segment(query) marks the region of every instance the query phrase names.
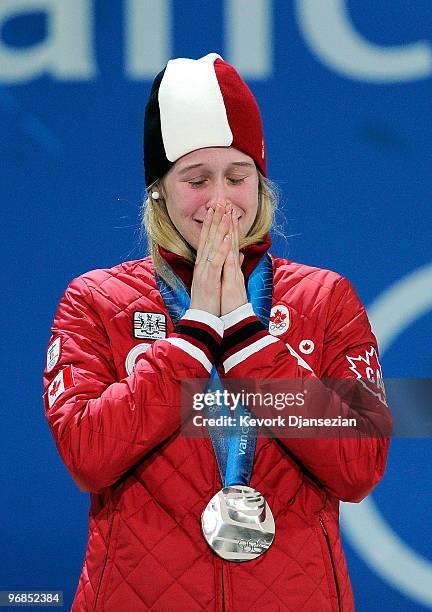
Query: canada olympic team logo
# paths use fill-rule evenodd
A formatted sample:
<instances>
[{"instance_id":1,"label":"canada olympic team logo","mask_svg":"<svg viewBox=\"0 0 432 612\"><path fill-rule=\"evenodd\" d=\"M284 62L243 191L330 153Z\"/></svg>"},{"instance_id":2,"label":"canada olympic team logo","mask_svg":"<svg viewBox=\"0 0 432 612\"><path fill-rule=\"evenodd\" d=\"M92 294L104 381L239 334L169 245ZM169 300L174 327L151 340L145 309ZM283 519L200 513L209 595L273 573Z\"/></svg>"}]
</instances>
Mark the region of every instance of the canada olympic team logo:
<instances>
[{"instance_id":1,"label":"canada olympic team logo","mask_svg":"<svg viewBox=\"0 0 432 612\"><path fill-rule=\"evenodd\" d=\"M289 309L284 304L279 304L272 307L270 314L269 321L269 330L270 334L276 336L281 335L287 331L289 327L290 322Z\"/></svg>"}]
</instances>

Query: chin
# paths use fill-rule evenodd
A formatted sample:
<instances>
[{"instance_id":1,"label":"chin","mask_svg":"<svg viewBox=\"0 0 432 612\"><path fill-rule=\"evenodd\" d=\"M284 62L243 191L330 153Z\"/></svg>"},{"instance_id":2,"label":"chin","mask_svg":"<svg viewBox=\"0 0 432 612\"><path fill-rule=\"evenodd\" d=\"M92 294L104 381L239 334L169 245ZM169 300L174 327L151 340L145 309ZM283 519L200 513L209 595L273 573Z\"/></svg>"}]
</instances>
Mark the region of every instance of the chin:
<instances>
[{"instance_id":1,"label":"chin","mask_svg":"<svg viewBox=\"0 0 432 612\"><path fill-rule=\"evenodd\" d=\"M183 238L194 251L196 251L198 247L199 241L199 237L191 236L183 236Z\"/></svg>"}]
</instances>

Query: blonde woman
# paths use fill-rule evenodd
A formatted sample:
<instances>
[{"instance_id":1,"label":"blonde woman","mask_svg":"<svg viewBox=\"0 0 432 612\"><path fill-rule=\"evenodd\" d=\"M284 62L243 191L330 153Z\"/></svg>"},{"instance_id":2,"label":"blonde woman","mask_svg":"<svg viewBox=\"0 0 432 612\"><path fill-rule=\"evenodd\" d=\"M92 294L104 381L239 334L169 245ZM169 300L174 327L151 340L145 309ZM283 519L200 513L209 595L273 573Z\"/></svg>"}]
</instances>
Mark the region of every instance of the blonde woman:
<instances>
[{"instance_id":1,"label":"blonde woman","mask_svg":"<svg viewBox=\"0 0 432 612\"><path fill-rule=\"evenodd\" d=\"M349 282L336 273L269 255L276 200L267 177L266 154L260 112L252 94L235 69L214 52L198 60L175 59L155 78L146 110L144 133L144 160L148 197L144 206L143 219L151 256L107 269L91 271L70 282L54 319L44 375L46 415L61 457L80 489L91 494L90 522L86 554L72 610L236 611L250 610L331 611L354 609L352 591L340 539L338 517L339 500L361 501L383 476L388 448L388 436L344 437L342 433L320 437L267 436L254 425L228 436L225 427L208 425L201 436L185 436L181 426L181 381L207 380L214 396L235 379L252 380L288 379L314 382L326 389L325 409L346 419L358 416L367 424L374 419L391 426L380 376L377 345L363 307ZM324 387L321 378L365 381L367 402L361 415L357 404ZM247 407L238 405L233 414L247 415ZM216 408L222 416L230 407L225 404Z\"/></svg>"}]
</instances>

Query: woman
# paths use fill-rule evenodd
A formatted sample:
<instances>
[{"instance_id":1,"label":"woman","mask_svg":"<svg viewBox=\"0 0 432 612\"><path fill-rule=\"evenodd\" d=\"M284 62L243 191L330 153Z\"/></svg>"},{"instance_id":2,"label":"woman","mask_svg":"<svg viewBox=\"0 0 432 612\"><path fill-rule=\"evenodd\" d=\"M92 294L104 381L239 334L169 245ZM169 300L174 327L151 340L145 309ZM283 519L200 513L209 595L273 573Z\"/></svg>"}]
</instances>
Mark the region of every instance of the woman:
<instances>
[{"instance_id":1,"label":"woman","mask_svg":"<svg viewBox=\"0 0 432 612\"><path fill-rule=\"evenodd\" d=\"M333 272L294 263L268 254L275 199L266 177L266 160L261 119L256 100L235 70L214 53L197 60L173 59L155 79L146 109L144 136L145 167L148 196L143 217L152 256L84 274L70 283L61 301L52 328L44 379L46 415L60 454L80 489L91 493L89 540L73 610L180 610L283 610L300 611L353 610L353 597L339 533L338 517L339 501L361 501L383 476L389 442L387 436L345 437L339 430L330 437L265 437L263 429L239 439L208 428L211 436L187 437L180 430L181 381L212 380L213 391L237 379L302 379L325 388L325 401L317 404L345 417L361 414L364 423L379 422L387 432L390 421L381 384L376 342L363 307L348 280ZM319 379L324 377L362 382L366 403L327 389Z\"/></svg>"}]
</instances>

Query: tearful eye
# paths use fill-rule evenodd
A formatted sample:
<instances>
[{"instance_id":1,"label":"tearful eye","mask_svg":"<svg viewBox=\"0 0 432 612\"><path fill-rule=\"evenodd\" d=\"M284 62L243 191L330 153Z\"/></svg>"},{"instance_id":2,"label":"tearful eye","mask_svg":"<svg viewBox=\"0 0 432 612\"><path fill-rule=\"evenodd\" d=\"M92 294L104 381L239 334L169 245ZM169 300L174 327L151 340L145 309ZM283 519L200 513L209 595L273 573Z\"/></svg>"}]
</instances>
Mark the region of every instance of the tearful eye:
<instances>
[{"instance_id":1,"label":"tearful eye","mask_svg":"<svg viewBox=\"0 0 432 612\"><path fill-rule=\"evenodd\" d=\"M241 177L243 178L229 178L230 183L234 185L238 185L244 182L245 178L246 177Z\"/></svg>"},{"instance_id":2,"label":"tearful eye","mask_svg":"<svg viewBox=\"0 0 432 612\"><path fill-rule=\"evenodd\" d=\"M205 179L202 179L198 180L188 181L188 184L192 186L193 187L197 187L202 185L205 183Z\"/></svg>"}]
</instances>

